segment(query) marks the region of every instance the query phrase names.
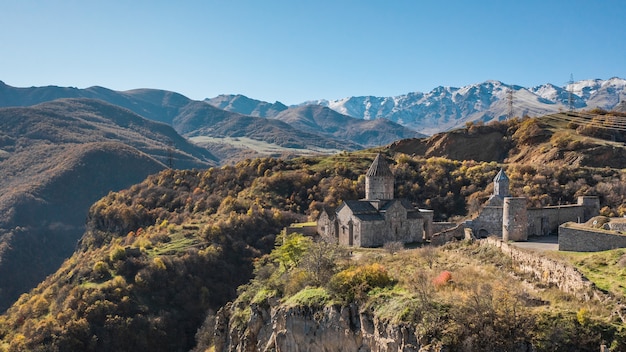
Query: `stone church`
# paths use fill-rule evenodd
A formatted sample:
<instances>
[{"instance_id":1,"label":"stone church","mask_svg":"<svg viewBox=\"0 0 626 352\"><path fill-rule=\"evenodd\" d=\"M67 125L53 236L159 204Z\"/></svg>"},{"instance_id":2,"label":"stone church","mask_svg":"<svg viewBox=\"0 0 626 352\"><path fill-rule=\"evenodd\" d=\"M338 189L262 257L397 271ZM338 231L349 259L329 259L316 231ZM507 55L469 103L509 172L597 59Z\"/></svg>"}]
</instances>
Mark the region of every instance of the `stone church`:
<instances>
[{"instance_id":1,"label":"stone church","mask_svg":"<svg viewBox=\"0 0 626 352\"><path fill-rule=\"evenodd\" d=\"M407 199L394 199L394 187L395 179L385 159L379 153L366 173L365 182L365 199L359 200L346 200L335 210L323 210L317 222L317 231L322 236L333 239L342 245L358 247L374 247L381 246L388 242L398 241L404 243L421 242L426 239L430 239L433 217L433 211L415 208Z\"/></svg>"},{"instance_id":2,"label":"stone church","mask_svg":"<svg viewBox=\"0 0 626 352\"><path fill-rule=\"evenodd\" d=\"M493 179L494 191L477 216L470 220L465 221L464 226L470 229L476 238L484 238L492 235L500 237L507 241L526 241L531 236L545 236L557 233L560 225L566 222L582 223L588 220L592 217L598 215L600 208L599 198L595 196L579 196L576 204L555 205L535 208L529 207L527 199L523 197L512 197L509 192L510 181L503 168Z\"/></svg>"}]
</instances>

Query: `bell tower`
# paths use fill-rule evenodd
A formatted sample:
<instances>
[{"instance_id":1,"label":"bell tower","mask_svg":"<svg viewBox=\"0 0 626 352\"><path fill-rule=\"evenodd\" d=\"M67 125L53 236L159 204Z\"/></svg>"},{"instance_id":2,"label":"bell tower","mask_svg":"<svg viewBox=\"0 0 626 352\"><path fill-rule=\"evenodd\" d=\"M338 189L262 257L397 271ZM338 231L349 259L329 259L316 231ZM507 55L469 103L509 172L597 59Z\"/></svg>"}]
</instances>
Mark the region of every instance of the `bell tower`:
<instances>
[{"instance_id":1,"label":"bell tower","mask_svg":"<svg viewBox=\"0 0 626 352\"><path fill-rule=\"evenodd\" d=\"M503 169L500 170L493 180L494 184L494 194L492 195L502 198L510 196L509 189L510 185L509 184L509 179Z\"/></svg>"},{"instance_id":2,"label":"bell tower","mask_svg":"<svg viewBox=\"0 0 626 352\"><path fill-rule=\"evenodd\" d=\"M379 152L366 174L365 185L365 200L390 200L394 198L394 177L387 163Z\"/></svg>"}]
</instances>

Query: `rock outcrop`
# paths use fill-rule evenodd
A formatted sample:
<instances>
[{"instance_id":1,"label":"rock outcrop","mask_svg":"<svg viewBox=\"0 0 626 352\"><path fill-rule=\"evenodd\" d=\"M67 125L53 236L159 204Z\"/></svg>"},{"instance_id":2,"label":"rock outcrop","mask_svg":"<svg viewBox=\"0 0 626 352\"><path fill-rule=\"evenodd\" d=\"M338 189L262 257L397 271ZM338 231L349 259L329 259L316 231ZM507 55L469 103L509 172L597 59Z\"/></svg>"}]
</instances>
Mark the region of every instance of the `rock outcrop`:
<instances>
[{"instance_id":1,"label":"rock outcrop","mask_svg":"<svg viewBox=\"0 0 626 352\"><path fill-rule=\"evenodd\" d=\"M286 306L263 307L253 304L250 308L250 316L243 325L234 324L233 313L235 309L229 304L218 312L214 341L215 351L242 352L264 351L289 352L333 352L348 351L373 352L392 352L431 351L429 347L420 345L415 327L408 324L394 324L377 318L371 311L363 310L355 304L344 306L308 307L298 306L294 307Z\"/></svg>"}]
</instances>

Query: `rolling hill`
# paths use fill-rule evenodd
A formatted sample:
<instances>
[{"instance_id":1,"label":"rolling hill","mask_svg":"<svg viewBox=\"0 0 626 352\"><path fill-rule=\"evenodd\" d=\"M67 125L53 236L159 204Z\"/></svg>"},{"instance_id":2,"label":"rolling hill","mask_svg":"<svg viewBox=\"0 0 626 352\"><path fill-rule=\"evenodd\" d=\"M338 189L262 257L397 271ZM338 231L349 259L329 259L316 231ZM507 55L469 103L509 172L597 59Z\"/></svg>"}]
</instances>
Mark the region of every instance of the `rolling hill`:
<instances>
[{"instance_id":1,"label":"rolling hill","mask_svg":"<svg viewBox=\"0 0 626 352\"><path fill-rule=\"evenodd\" d=\"M355 150L363 147L359 144L346 140L341 142L337 139L329 138L311 132L298 129L287 123L277 120L271 120L224 111L202 102L193 102L181 111L172 124L183 135L189 137L207 136L212 137L246 137L288 148L304 149L309 148L319 148L339 150L344 149Z\"/></svg>"},{"instance_id":2,"label":"rolling hill","mask_svg":"<svg viewBox=\"0 0 626 352\"><path fill-rule=\"evenodd\" d=\"M174 92L154 89L138 89L120 92L100 87L92 87L84 89L50 86L44 87L14 88L0 81L0 106L27 106L62 98L81 98L98 99L130 110L137 114L150 120L166 123L171 126L180 134L187 137L210 137L213 142L202 145L220 155L225 161L236 160L251 155L261 155L268 152L264 150L254 150L254 143L243 147L229 138L236 137L248 138L282 150L287 154L318 153L330 153L340 150L354 150L373 145L390 143L391 141L416 135L410 131L390 122L369 123L345 116L342 117L344 123L352 127L345 133L333 133L313 128L300 129L298 124L291 125L285 122L259 117L274 116L288 108L279 103L272 104L259 102L240 96L226 100L224 95L218 104L228 110L223 110L203 101L195 101ZM317 118L319 125L337 124L337 117L326 113ZM323 116L334 120L326 122L320 121Z\"/></svg>"},{"instance_id":3,"label":"rolling hill","mask_svg":"<svg viewBox=\"0 0 626 352\"><path fill-rule=\"evenodd\" d=\"M272 118L285 122L294 127L300 130L320 134L337 139L353 141L367 147L373 147L388 144L399 139L423 137L426 135L418 133L398 124L386 119L364 120L354 118L338 113L331 109L324 107L312 105L303 106L290 108L279 113Z\"/></svg>"},{"instance_id":4,"label":"rolling hill","mask_svg":"<svg viewBox=\"0 0 626 352\"><path fill-rule=\"evenodd\" d=\"M167 125L147 120L127 110L98 100L82 99L63 99L30 107L0 108L0 187L4 190L0 197L0 254L0 309L4 309L22 293L32 287L57 268L72 251L84 230L84 224L89 206L110 191L125 188L142 180L148 175L163 169L171 162L175 167L190 168L205 168L216 164L216 158L205 149L191 144Z\"/></svg>"},{"instance_id":5,"label":"rolling hill","mask_svg":"<svg viewBox=\"0 0 626 352\"><path fill-rule=\"evenodd\" d=\"M578 167L606 167L619 169L626 168L626 135L622 130L621 121L626 117L625 113L596 110L598 113L559 113L547 115L537 118L517 119L486 124L470 124L465 128L437 134L424 139L408 139L394 142L388 147L393 151L428 157L441 157L457 160L493 161L503 163L514 163L561 166L566 165Z\"/></svg>"}]
</instances>

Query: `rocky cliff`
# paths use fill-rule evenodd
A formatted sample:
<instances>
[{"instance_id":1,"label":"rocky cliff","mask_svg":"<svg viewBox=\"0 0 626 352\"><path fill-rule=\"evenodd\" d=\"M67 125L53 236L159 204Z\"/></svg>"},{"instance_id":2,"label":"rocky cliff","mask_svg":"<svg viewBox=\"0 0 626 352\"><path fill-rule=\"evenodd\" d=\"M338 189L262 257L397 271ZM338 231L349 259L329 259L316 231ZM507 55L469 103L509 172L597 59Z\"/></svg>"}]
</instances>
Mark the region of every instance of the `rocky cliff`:
<instances>
[{"instance_id":1,"label":"rocky cliff","mask_svg":"<svg viewBox=\"0 0 626 352\"><path fill-rule=\"evenodd\" d=\"M584 309L574 314L553 316L542 323L530 324L545 318L540 315L527 315L528 320L507 320L508 324L489 327L477 322L482 319L475 315L463 321L463 315L456 314L450 309L446 318L437 320L435 330L446 333L446 338L436 338L426 329L427 319L407 321L382 317L380 307L372 309L373 305L360 305L354 301L343 305L312 305L292 304L290 300L279 302L277 297L249 304L239 300L222 308L211 323L214 328L211 337L212 351L237 352L269 351L310 352L345 351L374 352L416 352L460 350L485 350L479 342L463 337L463 329L450 328L455 324L477 324L482 326L478 339L489 339L488 335L495 331L503 337L507 334L506 326L510 323L517 322L515 326L522 330L511 336L508 345L490 344L496 350L519 351L544 351L568 342L563 339L554 337L554 331L574 323L571 337L587 333L578 315L585 313ZM511 262L498 269L511 270L511 274L529 273L525 282L534 288L526 293L539 291L552 286L572 295L574 300L605 307L615 321L623 321L624 306L620 300L598 289L572 266L530 251L520 249L495 239L477 241L472 253L477 254L495 248L511 258ZM472 292L477 303L493 294L482 292ZM484 310L478 315L501 314L500 308L494 306L494 310ZM468 302L464 303L464 314L477 307ZM519 305L523 301L516 301L516 316L526 309ZM553 327L546 322L554 319L560 321ZM586 346L597 346L598 342L593 340ZM456 285L461 285L462 277L458 275ZM402 310L404 306L395 306L395 310ZM535 303L540 302L547 302L539 298Z\"/></svg>"},{"instance_id":2,"label":"rocky cliff","mask_svg":"<svg viewBox=\"0 0 626 352\"><path fill-rule=\"evenodd\" d=\"M217 315L214 344L216 351L243 352L263 351L292 352L360 351L383 352L400 351L404 352L437 350L420 344L419 338L416 334L416 327L403 323L396 324L379 319L370 311L361 309L356 303L345 306L327 306L322 308L298 306L294 307L284 306L263 307L256 305L250 306L250 316L242 326L234 323L232 306L225 306Z\"/></svg>"}]
</instances>

